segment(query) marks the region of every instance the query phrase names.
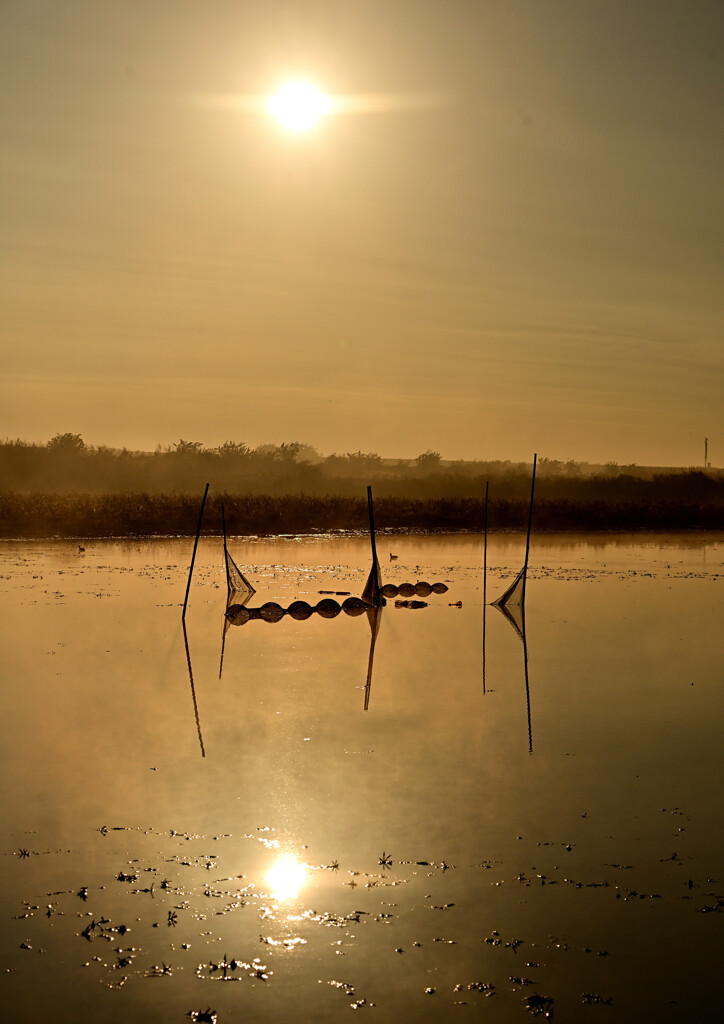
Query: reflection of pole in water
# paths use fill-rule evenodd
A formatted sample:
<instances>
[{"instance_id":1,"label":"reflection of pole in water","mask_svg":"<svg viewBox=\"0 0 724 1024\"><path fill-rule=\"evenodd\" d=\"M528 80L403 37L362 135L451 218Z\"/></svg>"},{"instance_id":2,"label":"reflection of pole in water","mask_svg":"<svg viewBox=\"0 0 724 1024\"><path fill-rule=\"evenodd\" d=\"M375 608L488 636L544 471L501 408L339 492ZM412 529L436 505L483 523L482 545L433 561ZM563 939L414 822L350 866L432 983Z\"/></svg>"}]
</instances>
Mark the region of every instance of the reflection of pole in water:
<instances>
[{"instance_id":1,"label":"reflection of pole in water","mask_svg":"<svg viewBox=\"0 0 724 1024\"><path fill-rule=\"evenodd\" d=\"M223 666L226 633L230 625L229 619L224 615L222 634L219 675L219 679L221 681ZM227 611L229 606L229 602L227 602Z\"/></svg>"},{"instance_id":2,"label":"reflection of pole in water","mask_svg":"<svg viewBox=\"0 0 724 1024\"><path fill-rule=\"evenodd\" d=\"M185 621L182 619L183 632L191 690L195 718L202 756L205 757L205 752L202 735L194 684L190 652Z\"/></svg>"},{"instance_id":3,"label":"reflection of pole in water","mask_svg":"<svg viewBox=\"0 0 724 1024\"><path fill-rule=\"evenodd\" d=\"M240 596L231 591L227 593L226 607L223 619L219 677L220 680L222 676L226 634L231 625L231 621L227 616L230 607L235 604L241 608L246 605L252 595L252 592L245 593ZM234 601L235 596L239 599Z\"/></svg>"},{"instance_id":4,"label":"reflection of pole in water","mask_svg":"<svg viewBox=\"0 0 724 1024\"><path fill-rule=\"evenodd\" d=\"M373 663L375 647L377 637L381 623L382 612L380 607L373 607L368 609L366 613L370 627L371 635L366 684L365 687L364 710L368 711L372 680Z\"/></svg>"},{"instance_id":5,"label":"reflection of pole in water","mask_svg":"<svg viewBox=\"0 0 724 1024\"><path fill-rule=\"evenodd\" d=\"M529 753L533 751L532 738L531 710L530 703L529 676L528 669L528 657L527 642L525 626L525 610L523 606L522 610L523 630L524 668L526 695L528 729L529 747Z\"/></svg>"},{"instance_id":6,"label":"reflection of pole in water","mask_svg":"<svg viewBox=\"0 0 724 1024\"><path fill-rule=\"evenodd\" d=\"M528 655L525 620L525 611L522 605L496 605L510 623L521 641L523 646L524 662L524 672L526 696L528 730L529 746L529 753L533 751L532 738L532 728L528 664Z\"/></svg>"},{"instance_id":7,"label":"reflection of pole in water","mask_svg":"<svg viewBox=\"0 0 724 1024\"><path fill-rule=\"evenodd\" d=\"M487 601L486 596L487 574L487 543L488 521L488 503L489 481L486 481L484 513L484 547L483 570L483 636L482 659L483 693L486 694L486 675L485 677L486 665L485 661L486 655L486 607Z\"/></svg>"}]
</instances>

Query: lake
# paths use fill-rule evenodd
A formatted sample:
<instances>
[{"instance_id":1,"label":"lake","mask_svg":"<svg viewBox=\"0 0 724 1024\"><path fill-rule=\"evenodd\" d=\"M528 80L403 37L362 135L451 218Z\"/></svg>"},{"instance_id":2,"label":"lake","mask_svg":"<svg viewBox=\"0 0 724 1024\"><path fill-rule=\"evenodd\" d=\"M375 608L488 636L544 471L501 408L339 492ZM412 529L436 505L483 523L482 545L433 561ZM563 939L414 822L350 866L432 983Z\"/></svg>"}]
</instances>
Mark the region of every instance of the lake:
<instances>
[{"instance_id":1,"label":"lake","mask_svg":"<svg viewBox=\"0 0 724 1024\"><path fill-rule=\"evenodd\" d=\"M416 608L390 599L380 613L225 624L226 590L221 541L201 539L183 633L181 615L192 545L190 540L52 542L1 542L0 599L3 627L2 746L2 955L6 1017L16 1022L339 1021L356 1011L378 1022L521 1021L533 1016L570 1021L655 1022L712 1020L723 1011L719 974L724 948L724 828L721 810L724 649L721 642L724 539L721 534L533 537L524 622L483 603L482 536L379 536L383 582L445 583ZM350 535L230 540L231 554L257 590L248 607L360 595L369 569L369 541ZM488 539L487 601L500 595L522 564L526 538L512 533Z\"/></svg>"}]
</instances>

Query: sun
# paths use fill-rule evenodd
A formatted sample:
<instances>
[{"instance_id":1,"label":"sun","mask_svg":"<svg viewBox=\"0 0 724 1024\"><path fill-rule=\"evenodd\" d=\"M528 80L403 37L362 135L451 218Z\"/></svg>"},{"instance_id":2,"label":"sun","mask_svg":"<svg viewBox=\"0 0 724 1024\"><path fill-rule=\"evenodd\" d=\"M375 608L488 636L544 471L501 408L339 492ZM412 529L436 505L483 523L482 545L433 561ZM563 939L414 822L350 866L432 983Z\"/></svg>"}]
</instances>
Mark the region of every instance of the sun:
<instances>
[{"instance_id":1,"label":"sun","mask_svg":"<svg viewBox=\"0 0 724 1024\"><path fill-rule=\"evenodd\" d=\"M332 103L331 98L322 93L311 83L301 80L292 80L285 83L268 99L267 108L269 113L288 130L294 132L303 132L312 127L332 111Z\"/></svg>"}]
</instances>

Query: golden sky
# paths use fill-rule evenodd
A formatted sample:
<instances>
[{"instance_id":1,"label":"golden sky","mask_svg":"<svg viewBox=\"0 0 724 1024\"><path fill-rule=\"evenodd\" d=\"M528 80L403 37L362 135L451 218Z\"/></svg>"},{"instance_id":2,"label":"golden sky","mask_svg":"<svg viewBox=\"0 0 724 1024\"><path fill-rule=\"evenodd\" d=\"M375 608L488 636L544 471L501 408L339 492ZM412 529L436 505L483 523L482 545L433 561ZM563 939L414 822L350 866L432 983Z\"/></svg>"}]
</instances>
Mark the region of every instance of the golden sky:
<instances>
[{"instance_id":1,"label":"golden sky","mask_svg":"<svg viewBox=\"0 0 724 1024\"><path fill-rule=\"evenodd\" d=\"M325 452L359 450L410 458L431 447L447 458L530 458L533 451L555 458L665 465L701 464L706 435L713 464L724 464L723 231L724 5L718 0L122 0L2 0L0 21L0 436L44 441L57 432L80 432L88 443L148 449L183 438L214 446L228 439L256 444L303 440ZM339 101L339 109L304 132L288 132L259 102L289 78L305 78Z\"/></svg>"}]
</instances>

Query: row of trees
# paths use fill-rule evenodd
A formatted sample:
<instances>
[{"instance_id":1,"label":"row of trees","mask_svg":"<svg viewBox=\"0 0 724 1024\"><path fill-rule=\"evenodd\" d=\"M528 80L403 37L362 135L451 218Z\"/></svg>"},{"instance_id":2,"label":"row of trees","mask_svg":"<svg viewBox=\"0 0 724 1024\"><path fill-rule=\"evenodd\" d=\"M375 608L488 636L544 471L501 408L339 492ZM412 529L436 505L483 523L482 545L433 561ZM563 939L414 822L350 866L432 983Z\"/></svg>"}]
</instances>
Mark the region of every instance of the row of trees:
<instances>
[{"instance_id":1,"label":"row of trees","mask_svg":"<svg viewBox=\"0 0 724 1024\"><path fill-rule=\"evenodd\" d=\"M323 456L310 445L298 442L263 445L253 448L241 441L227 441L215 448L207 448L200 442L182 439L167 447L158 446L154 452L88 446L79 433L56 434L45 444L32 444L20 440L0 442L0 488L12 491L105 493L115 491L186 493L197 491L202 478L213 479L216 485L230 491L283 493L287 490L327 493L332 486L354 493L360 481L420 480L436 473L450 474L450 467L443 469L440 453L428 450L412 460L384 460L376 453L359 451ZM470 464L458 463L458 472L470 473Z\"/></svg>"},{"instance_id":2,"label":"row of trees","mask_svg":"<svg viewBox=\"0 0 724 1024\"><path fill-rule=\"evenodd\" d=\"M56 434L46 445L14 441L0 442L0 490L6 493L107 494L119 493L181 495L198 494L208 480L217 493L359 497L372 482L376 496L412 499L480 499L489 481L491 498L498 500L527 500L530 488L531 464L496 461L443 462L439 452L427 451L412 460L388 460L372 452L351 452L322 456L312 446L297 442L251 447L242 442L228 441L214 449L183 439L168 447L146 452L87 446L80 434ZM724 505L724 476L719 471L656 471L633 466L619 467L612 463L599 468L541 457L535 494L542 500L643 502L681 500Z\"/></svg>"}]
</instances>

